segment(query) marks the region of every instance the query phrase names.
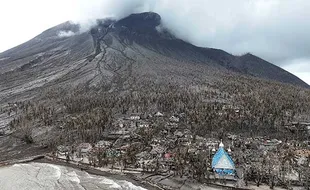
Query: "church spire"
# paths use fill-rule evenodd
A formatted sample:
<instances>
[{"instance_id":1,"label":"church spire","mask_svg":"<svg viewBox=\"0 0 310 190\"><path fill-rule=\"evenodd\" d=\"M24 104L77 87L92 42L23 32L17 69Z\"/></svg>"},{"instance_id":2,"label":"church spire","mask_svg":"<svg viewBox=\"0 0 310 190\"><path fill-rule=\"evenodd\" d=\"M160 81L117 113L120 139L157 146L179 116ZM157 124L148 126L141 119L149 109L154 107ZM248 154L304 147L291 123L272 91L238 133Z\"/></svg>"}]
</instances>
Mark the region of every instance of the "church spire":
<instances>
[{"instance_id":1,"label":"church spire","mask_svg":"<svg viewBox=\"0 0 310 190\"><path fill-rule=\"evenodd\" d=\"M221 143L219 145L220 148L224 148L224 145L221 138Z\"/></svg>"}]
</instances>

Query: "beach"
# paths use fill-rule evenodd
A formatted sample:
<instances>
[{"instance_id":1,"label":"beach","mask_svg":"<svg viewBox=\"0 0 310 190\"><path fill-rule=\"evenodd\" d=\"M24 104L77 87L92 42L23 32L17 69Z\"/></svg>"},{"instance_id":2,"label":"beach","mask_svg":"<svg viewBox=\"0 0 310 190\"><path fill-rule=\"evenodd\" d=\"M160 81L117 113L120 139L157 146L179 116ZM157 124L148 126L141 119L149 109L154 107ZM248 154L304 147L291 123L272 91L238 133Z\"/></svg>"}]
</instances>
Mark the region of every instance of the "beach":
<instances>
[{"instance_id":1,"label":"beach","mask_svg":"<svg viewBox=\"0 0 310 190\"><path fill-rule=\"evenodd\" d=\"M6 190L17 189L24 190L28 189L35 190L53 190L65 190L88 189L94 190L99 189L114 189L135 190L139 190L152 189L144 184L144 187L138 186L136 182L135 185L131 180L127 181L125 177L120 176L116 177L113 175L101 176L103 175L93 175L79 169L58 165L48 163L30 162L32 163L16 164L0 168L0 185L1 189Z\"/></svg>"}]
</instances>

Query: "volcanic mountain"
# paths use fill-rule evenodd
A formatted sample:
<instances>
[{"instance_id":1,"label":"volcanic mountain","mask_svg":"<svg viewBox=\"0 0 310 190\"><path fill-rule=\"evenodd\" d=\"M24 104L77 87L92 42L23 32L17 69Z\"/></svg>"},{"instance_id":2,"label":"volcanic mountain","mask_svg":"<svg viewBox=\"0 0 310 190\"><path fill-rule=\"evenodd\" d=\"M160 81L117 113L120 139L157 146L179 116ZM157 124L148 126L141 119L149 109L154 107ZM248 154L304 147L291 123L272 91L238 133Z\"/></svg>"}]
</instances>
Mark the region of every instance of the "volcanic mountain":
<instances>
[{"instance_id":1,"label":"volcanic mountain","mask_svg":"<svg viewBox=\"0 0 310 190\"><path fill-rule=\"evenodd\" d=\"M113 146L121 147L123 139L128 144L127 138L120 137L121 142L108 134L124 134L118 130L129 132L132 150L148 151L151 143L169 141L171 134L176 143L168 143L170 147L180 143L175 132L180 130L190 134L222 139L224 133L262 136L271 135L270 139L289 136L282 125L295 120L308 122L310 113L310 92L307 84L288 72L251 54L235 56L218 49L197 47L176 37L161 25L161 18L157 13L149 13L133 14L120 20L107 19L97 20L97 24L87 31L83 31L79 25L67 22L47 30L38 36L23 44L0 54L0 161L24 158L55 150L58 145L71 145L82 142L95 143L104 139L112 139L116 140ZM138 115L142 120L127 123L129 117ZM138 127L140 122L146 122L151 125L145 129ZM178 117L178 121L171 121L171 117ZM135 146L137 141L142 146Z\"/></svg>"},{"instance_id":2,"label":"volcanic mountain","mask_svg":"<svg viewBox=\"0 0 310 190\"><path fill-rule=\"evenodd\" d=\"M118 21L111 19L98 20L96 25L90 31L81 32L79 25L67 22L47 30L38 36L23 44L0 54L0 101L3 102L21 99L27 99L39 94L43 89L62 87L68 89L81 85L89 87L100 88L109 91L119 91L129 89L135 85L149 81L160 83L164 81L186 85L201 82L213 83L214 81L223 80L223 76L230 75L240 75L290 84L308 88L307 84L292 74L262 59L251 54L247 54L240 56L235 56L218 49L197 47L176 37L170 32L161 26L161 18L157 13L146 12L148 13L133 14Z\"/></svg>"}]
</instances>

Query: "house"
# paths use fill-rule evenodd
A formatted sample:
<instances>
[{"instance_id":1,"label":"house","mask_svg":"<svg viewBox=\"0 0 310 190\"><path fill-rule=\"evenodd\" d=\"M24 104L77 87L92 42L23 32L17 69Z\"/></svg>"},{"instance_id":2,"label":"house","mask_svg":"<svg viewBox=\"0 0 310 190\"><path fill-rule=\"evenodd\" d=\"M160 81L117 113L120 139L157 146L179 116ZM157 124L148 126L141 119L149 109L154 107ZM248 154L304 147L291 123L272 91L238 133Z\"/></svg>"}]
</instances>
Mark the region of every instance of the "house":
<instances>
[{"instance_id":1,"label":"house","mask_svg":"<svg viewBox=\"0 0 310 190\"><path fill-rule=\"evenodd\" d=\"M148 122L144 122L140 121L142 122L137 123L137 127L140 128L149 128L150 126Z\"/></svg>"},{"instance_id":2,"label":"house","mask_svg":"<svg viewBox=\"0 0 310 190\"><path fill-rule=\"evenodd\" d=\"M292 117L293 115L293 111L292 110L289 110L285 111L285 116L288 117Z\"/></svg>"},{"instance_id":3,"label":"house","mask_svg":"<svg viewBox=\"0 0 310 190\"><path fill-rule=\"evenodd\" d=\"M229 140L236 140L237 139L237 135L229 134L227 136Z\"/></svg>"},{"instance_id":4,"label":"house","mask_svg":"<svg viewBox=\"0 0 310 190\"><path fill-rule=\"evenodd\" d=\"M164 154L164 159L169 160L173 158L173 154L169 152Z\"/></svg>"},{"instance_id":5,"label":"house","mask_svg":"<svg viewBox=\"0 0 310 190\"><path fill-rule=\"evenodd\" d=\"M233 109L233 106L231 105L226 105L226 104L222 106L222 110L226 110Z\"/></svg>"},{"instance_id":6,"label":"house","mask_svg":"<svg viewBox=\"0 0 310 190\"><path fill-rule=\"evenodd\" d=\"M155 117L163 117L164 115L164 114L160 112L156 112L158 113L155 113Z\"/></svg>"},{"instance_id":7,"label":"house","mask_svg":"<svg viewBox=\"0 0 310 190\"><path fill-rule=\"evenodd\" d=\"M57 147L57 154L61 156L64 156L69 154L70 148L67 146L65 146L61 145Z\"/></svg>"},{"instance_id":8,"label":"house","mask_svg":"<svg viewBox=\"0 0 310 190\"><path fill-rule=\"evenodd\" d=\"M166 128L169 129L173 129L178 128L178 124L176 123L166 123Z\"/></svg>"},{"instance_id":9,"label":"house","mask_svg":"<svg viewBox=\"0 0 310 190\"><path fill-rule=\"evenodd\" d=\"M89 143L82 143L78 146L77 150L78 148L78 150L81 154L85 154L89 153L92 149L92 145Z\"/></svg>"},{"instance_id":10,"label":"house","mask_svg":"<svg viewBox=\"0 0 310 190\"><path fill-rule=\"evenodd\" d=\"M102 140L102 141L97 142L95 145L96 148L103 148L110 147L112 143L111 142Z\"/></svg>"},{"instance_id":11,"label":"house","mask_svg":"<svg viewBox=\"0 0 310 190\"><path fill-rule=\"evenodd\" d=\"M198 153L198 149L196 148L189 148L188 151L188 153L193 154L197 154Z\"/></svg>"},{"instance_id":12,"label":"house","mask_svg":"<svg viewBox=\"0 0 310 190\"><path fill-rule=\"evenodd\" d=\"M130 131L129 131L125 129L120 129L120 130L108 133L110 134L108 135L122 136L130 134Z\"/></svg>"},{"instance_id":13,"label":"house","mask_svg":"<svg viewBox=\"0 0 310 190\"><path fill-rule=\"evenodd\" d=\"M177 123L181 120L179 118L175 116L172 116L169 118L170 122L174 122Z\"/></svg>"},{"instance_id":14,"label":"house","mask_svg":"<svg viewBox=\"0 0 310 190\"><path fill-rule=\"evenodd\" d=\"M126 153L127 151L130 147L130 145L128 144L124 145L123 145L117 148L116 149L116 150L121 152L122 153Z\"/></svg>"},{"instance_id":15,"label":"house","mask_svg":"<svg viewBox=\"0 0 310 190\"><path fill-rule=\"evenodd\" d=\"M174 134L174 136L179 137L179 138L184 136L184 134L180 131L175 131Z\"/></svg>"},{"instance_id":16,"label":"house","mask_svg":"<svg viewBox=\"0 0 310 190\"><path fill-rule=\"evenodd\" d=\"M113 149L109 149L106 151L107 157L111 158L112 157L119 157L121 155L121 151L119 150Z\"/></svg>"},{"instance_id":17,"label":"house","mask_svg":"<svg viewBox=\"0 0 310 190\"><path fill-rule=\"evenodd\" d=\"M263 146L268 147L276 147L276 146L281 144L283 142L281 140L273 139L271 140L267 140L262 143Z\"/></svg>"},{"instance_id":18,"label":"house","mask_svg":"<svg viewBox=\"0 0 310 190\"><path fill-rule=\"evenodd\" d=\"M218 150L213 157L212 162L212 168L214 172L220 175L235 175L236 170L235 165L232 159L229 155L225 150L224 148L224 144L221 142Z\"/></svg>"},{"instance_id":19,"label":"house","mask_svg":"<svg viewBox=\"0 0 310 190\"><path fill-rule=\"evenodd\" d=\"M157 146L153 146L152 150L150 152L151 155L153 155L153 157L162 157L163 153L164 155L165 149L165 148L159 145L155 145Z\"/></svg>"},{"instance_id":20,"label":"house","mask_svg":"<svg viewBox=\"0 0 310 190\"><path fill-rule=\"evenodd\" d=\"M308 126L310 126L310 123L308 122L293 122L290 124L286 125L286 128L292 132L301 131L307 131L309 130Z\"/></svg>"},{"instance_id":21,"label":"house","mask_svg":"<svg viewBox=\"0 0 310 190\"><path fill-rule=\"evenodd\" d=\"M142 118L138 115L131 115L130 118L130 120L140 120Z\"/></svg>"}]
</instances>

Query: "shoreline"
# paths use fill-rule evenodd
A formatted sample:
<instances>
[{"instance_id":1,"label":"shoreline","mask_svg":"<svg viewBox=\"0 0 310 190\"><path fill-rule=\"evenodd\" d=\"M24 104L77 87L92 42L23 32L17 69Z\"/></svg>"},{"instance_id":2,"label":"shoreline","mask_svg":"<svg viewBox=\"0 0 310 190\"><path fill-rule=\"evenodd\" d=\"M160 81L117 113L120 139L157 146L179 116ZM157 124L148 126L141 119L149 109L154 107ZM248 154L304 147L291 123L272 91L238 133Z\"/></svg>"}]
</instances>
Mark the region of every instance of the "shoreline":
<instances>
[{"instance_id":1,"label":"shoreline","mask_svg":"<svg viewBox=\"0 0 310 190\"><path fill-rule=\"evenodd\" d=\"M146 181L142 181L134 176L133 174L129 174L123 173L124 174L118 173L112 173L108 171L106 171L100 170L84 164L77 165L77 164L71 162L67 162L60 160L53 160L45 156L45 157L31 161L30 162L41 163L51 164L60 166L69 167L75 169L81 170L86 172L89 174L93 175L106 177L111 178L118 180L124 180L133 183L134 185L142 187L149 190L167 190L164 188L160 187L155 184L152 184ZM29 162L25 162L28 163L30 163ZM117 171L117 169L114 170Z\"/></svg>"},{"instance_id":2,"label":"shoreline","mask_svg":"<svg viewBox=\"0 0 310 190\"><path fill-rule=\"evenodd\" d=\"M0 162L0 168L5 167L11 166L15 164L21 164L25 163L34 162L38 160L44 159L47 157L44 155L38 155L36 156L35 156L19 160L14 160L7 162Z\"/></svg>"},{"instance_id":3,"label":"shoreline","mask_svg":"<svg viewBox=\"0 0 310 190\"><path fill-rule=\"evenodd\" d=\"M16 164L25 164L33 162L34 163L43 163L61 166L65 167L69 167L75 169L87 172L89 174L93 175L106 177L111 178L118 180L122 180L130 182L135 185L138 186L142 187L148 190L168 190L166 189L158 186L147 181L142 181L132 174L120 173L114 173L107 171L100 170L92 167L85 164L81 164L77 165L77 163L67 162L64 161L60 159L56 159L54 160L46 155L38 155L33 157L27 158L20 160L15 160L7 162L0 162L0 168L2 168L12 166ZM114 170L117 171L117 169Z\"/></svg>"},{"instance_id":4,"label":"shoreline","mask_svg":"<svg viewBox=\"0 0 310 190\"><path fill-rule=\"evenodd\" d=\"M123 170L127 172L122 172L118 169L102 168L103 169L93 167L83 163L71 162L73 161L67 162L60 158L53 159L53 158L47 155L38 155L32 157L21 160L15 160L8 162L4 162L0 163L0 167L6 167L11 166L15 164L25 164L33 162L34 163L42 163L56 165L75 169L87 172L88 174L110 178L117 180L122 180L130 182L135 185L144 188L148 190L164 190L181 189L181 188L186 190L193 189L194 186L189 186L185 184L185 179L184 183L178 182L172 178L164 178L172 183L182 185L179 187L166 185L158 183L150 178L148 178L153 175L155 177L159 175L149 173L150 176L142 178L138 176L143 176L148 174L142 172L131 170L133 171L127 170ZM250 190L247 188L238 188L217 184L210 183L212 184L197 184L194 189L206 189L210 188L217 189L231 189L246 190ZM147 178L150 180L145 179Z\"/></svg>"}]
</instances>

